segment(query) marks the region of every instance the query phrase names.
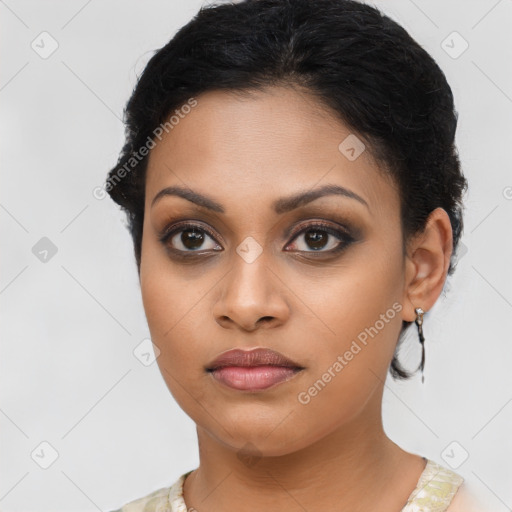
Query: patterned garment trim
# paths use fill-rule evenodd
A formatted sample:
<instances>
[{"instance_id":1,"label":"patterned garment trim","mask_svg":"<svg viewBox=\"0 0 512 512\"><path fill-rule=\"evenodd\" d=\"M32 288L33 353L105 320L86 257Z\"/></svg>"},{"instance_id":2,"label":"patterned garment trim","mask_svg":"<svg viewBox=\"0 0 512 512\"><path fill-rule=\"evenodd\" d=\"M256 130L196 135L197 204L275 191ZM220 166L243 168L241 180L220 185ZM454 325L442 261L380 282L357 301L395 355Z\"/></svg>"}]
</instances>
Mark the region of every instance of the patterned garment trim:
<instances>
[{"instance_id":1,"label":"patterned garment trim","mask_svg":"<svg viewBox=\"0 0 512 512\"><path fill-rule=\"evenodd\" d=\"M454 496L464 480L461 476L449 469L436 463L428 458L426 466L415 488L401 512L445 512L448 508Z\"/></svg>"}]
</instances>

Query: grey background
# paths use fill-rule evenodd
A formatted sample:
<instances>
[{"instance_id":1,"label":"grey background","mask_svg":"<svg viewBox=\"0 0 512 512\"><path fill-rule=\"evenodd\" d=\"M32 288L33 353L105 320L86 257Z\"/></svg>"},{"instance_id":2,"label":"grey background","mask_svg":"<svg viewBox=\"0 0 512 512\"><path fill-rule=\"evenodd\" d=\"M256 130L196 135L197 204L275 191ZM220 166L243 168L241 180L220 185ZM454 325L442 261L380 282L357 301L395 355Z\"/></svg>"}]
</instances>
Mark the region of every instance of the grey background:
<instances>
[{"instance_id":1,"label":"grey background","mask_svg":"<svg viewBox=\"0 0 512 512\"><path fill-rule=\"evenodd\" d=\"M201 0L98 1L0 0L1 38L0 98L1 104L1 156L0 223L2 246L0 285L1 322L0 393L0 508L4 511L80 511L111 510L172 482L185 471L197 467L198 459L194 424L173 401L155 363L146 367L132 353L149 334L141 301L131 243L123 215L109 198L98 200L92 190L103 183L123 143L122 111L139 73L153 53L196 13ZM388 379L383 403L386 433L403 448L429 457L444 465L469 455L456 471L467 479L474 492L496 512L512 508L512 436L512 395L510 322L512 310L512 251L510 222L512 217L512 175L510 165L512 93L511 1L382 0L374 3L407 29L437 60L451 84L459 113L458 146L464 171L469 181L463 243L466 249L444 295L426 317L426 380L423 386L419 376L402 384ZM410 369L419 363L420 353L416 331L411 328L402 356ZM42 32L47 31L59 46L52 55L43 59L30 44L49 50L51 42ZM50 462L51 449L40 443L48 442L59 456L46 470L40 466ZM454 58L464 44L454 31L470 44L466 51Z\"/></svg>"}]
</instances>

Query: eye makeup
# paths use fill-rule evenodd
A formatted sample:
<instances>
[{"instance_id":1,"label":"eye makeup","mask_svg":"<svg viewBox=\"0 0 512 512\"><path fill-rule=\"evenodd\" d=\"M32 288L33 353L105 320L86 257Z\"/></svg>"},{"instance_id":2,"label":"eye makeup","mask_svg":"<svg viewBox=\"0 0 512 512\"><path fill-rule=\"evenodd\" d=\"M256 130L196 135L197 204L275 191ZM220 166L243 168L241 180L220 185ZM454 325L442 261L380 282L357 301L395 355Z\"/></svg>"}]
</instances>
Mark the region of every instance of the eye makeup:
<instances>
[{"instance_id":1,"label":"eye makeup","mask_svg":"<svg viewBox=\"0 0 512 512\"><path fill-rule=\"evenodd\" d=\"M352 243L361 239L362 235L361 228L349 219L347 215L333 214L320 218L313 216L313 218L303 212L301 216L303 220L291 224L282 235L285 242L283 251L293 253L299 253L304 257L331 259L347 250ZM184 260L193 258L197 260L212 256L216 253L224 251L222 237L207 223L201 220L183 216L178 219L168 219L162 228L157 231L157 239L165 248L171 259ZM201 247L208 239L213 246L205 249L187 248L185 244L189 242L195 243L200 242ZM305 250L297 249L288 249L306 236ZM185 249L176 248L174 241L181 234L179 242ZM183 233L188 233L189 237L183 237ZM332 247L325 251L325 245ZM332 241L337 242L333 248ZM327 240L327 244L322 243ZM311 247L310 243L315 245Z\"/></svg>"}]
</instances>

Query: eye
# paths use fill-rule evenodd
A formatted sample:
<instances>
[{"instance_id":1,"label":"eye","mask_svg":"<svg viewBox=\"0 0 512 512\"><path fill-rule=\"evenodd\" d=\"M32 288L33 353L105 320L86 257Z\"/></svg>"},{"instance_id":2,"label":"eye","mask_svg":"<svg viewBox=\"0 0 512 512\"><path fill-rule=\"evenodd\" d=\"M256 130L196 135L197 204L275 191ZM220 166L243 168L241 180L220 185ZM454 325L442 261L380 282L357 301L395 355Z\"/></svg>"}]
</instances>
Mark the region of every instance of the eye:
<instances>
[{"instance_id":1,"label":"eye","mask_svg":"<svg viewBox=\"0 0 512 512\"><path fill-rule=\"evenodd\" d=\"M187 222L176 224L163 230L158 236L159 241L172 253L177 257L191 257L196 253L203 256L212 251L223 251L214 234L206 227L196 224ZM318 221L309 224L296 232L292 237L292 242L285 247L293 251L311 253L338 253L347 248L354 239L346 229L336 228L324 222Z\"/></svg>"},{"instance_id":2,"label":"eye","mask_svg":"<svg viewBox=\"0 0 512 512\"><path fill-rule=\"evenodd\" d=\"M221 246L217 243L212 234L207 229L195 224L183 224L176 225L170 230L165 231L159 238L160 242L169 247L172 251L181 252L191 252L215 250L217 251L222 250Z\"/></svg>"},{"instance_id":3,"label":"eye","mask_svg":"<svg viewBox=\"0 0 512 512\"><path fill-rule=\"evenodd\" d=\"M303 252L337 252L342 250L354 239L346 232L335 228L328 224L319 222L309 224L306 228L301 230L295 237L292 249ZM291 245L286 246L290 247Z\"/></svg>"}]
</instances>

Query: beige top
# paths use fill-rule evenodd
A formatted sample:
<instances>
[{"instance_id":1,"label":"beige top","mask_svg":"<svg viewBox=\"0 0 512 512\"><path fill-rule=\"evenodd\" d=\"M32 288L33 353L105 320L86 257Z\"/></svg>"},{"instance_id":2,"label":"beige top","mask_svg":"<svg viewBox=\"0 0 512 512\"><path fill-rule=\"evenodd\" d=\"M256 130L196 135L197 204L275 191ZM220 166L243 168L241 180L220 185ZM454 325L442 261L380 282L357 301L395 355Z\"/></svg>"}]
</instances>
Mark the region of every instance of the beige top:
<instances>
[{"instance_id":1,"label":"beige top","mask_svg":"<svg viewBox=\"0 0 512 512\"><path fill-rule=\"evenodd\" d=\"M427 463L414 489L400 512L456 512L459 507L449 507L464 479L459 475L451 470L427 458ZM185 479L193 470L183 474L169 487L159 489L146 496L127 503L121 508L113 512L188 512L183 496L183 484ZM464 512L468 509L464 508Z\"/></svg>"}]
</instances>

